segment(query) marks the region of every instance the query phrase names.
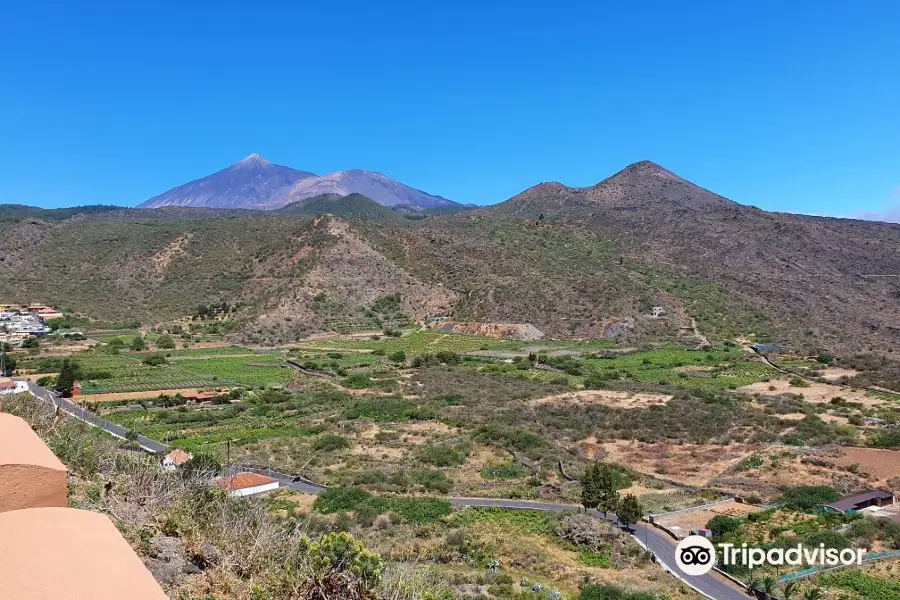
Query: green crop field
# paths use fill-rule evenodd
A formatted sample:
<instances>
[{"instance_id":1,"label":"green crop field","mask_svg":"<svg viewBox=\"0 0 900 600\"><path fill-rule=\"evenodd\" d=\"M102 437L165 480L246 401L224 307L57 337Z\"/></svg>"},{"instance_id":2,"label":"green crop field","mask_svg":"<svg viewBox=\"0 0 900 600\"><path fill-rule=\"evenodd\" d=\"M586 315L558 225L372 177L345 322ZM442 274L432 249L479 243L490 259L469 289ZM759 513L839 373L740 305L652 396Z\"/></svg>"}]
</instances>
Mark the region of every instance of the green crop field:
<instances>
[{"instance_id":1,"label":"green crop field","mask_svg":"<svg viewBox=\"0 0 900 600\"><path fill-rule=\"evenodd\" d=\"M78 364L83 376L81 380L82 392L86 394L133 392L223 386L250 386L255 387L282 386L296 376L296 372L283 366L278 358L271 353L256 353L244 348L228 347L207 349L172 350L159 353L153 352L111 354L95 350L76 353L72 357ZM143 359L155 354L167 355L167 363L156 366L144 364Z\"/></svg>"},{"instance_id":2,"label":"green crop field","mask_svg":"<svg viewBox=\"0 0 900 600\"><path fill-rule=\"evenodd\" d=\"M271 356L261 354L257 356L230 357L226 356L199 360L186 360L178 362L178 369L195 376L208 378L215 382L224 382L256 387L278 385L283 385L295 377L296 371L282 364L280 360Z\"/></svg>"}]
</instances>

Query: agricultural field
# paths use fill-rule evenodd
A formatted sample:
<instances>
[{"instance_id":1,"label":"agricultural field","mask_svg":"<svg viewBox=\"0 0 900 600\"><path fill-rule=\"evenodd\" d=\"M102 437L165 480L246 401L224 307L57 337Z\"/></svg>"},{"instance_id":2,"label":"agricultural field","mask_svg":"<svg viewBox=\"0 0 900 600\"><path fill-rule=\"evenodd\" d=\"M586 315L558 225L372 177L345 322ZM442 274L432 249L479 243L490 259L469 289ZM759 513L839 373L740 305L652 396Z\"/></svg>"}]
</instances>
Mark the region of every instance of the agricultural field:
<instances>
[{"instance_id":1,"label":"agricultural field","mask_svg":"<svg viewBox=\"0 0 900 600\"><path fill-rule=\"evenodd\" d=\"M166 364L149 368L140 361L152 352L94 353L94 366L127 365L133 377L169 377L168 383L202 381L220 388L237 388L229 400L181 407L173 400L153 401L140 407L109 403L107 417L153 438L224 457L226 441L231 443L232 459L307 475L328 485L360 486L376 493L453 493L459 495L577 500L578 486L568 475L581 472L588 460L604 459L629 466L647 502L669 507L679 490L715 489L722 493L752 493L768 499L792 481L777 465L801 464L802 456L781 463L768 459L770 445L786 444L788 449L809 444L865 445L869 432L838 415L847 407L805 402L779 373L731 344L698 351L671 346L611 353L604 344L552 341L530 343L424 330L371 340L360 336L302 342L286 350L261 352L239 347L197 348L169 351ZM809 482L831 484L842 471L838 467L822 477L807 468ZM745 394L746 386L760 385L763 393ZM743 468L755 456L764 457L759 465Z\"/></svg>"},{"instance_id":2,"label":"agricultural field","mask_svg":"<svg viewBox=\"0 0 900 600\"><path fill-rule=\"evenodd\" d=\"M99 394L141 392L229 386L261 387L285 385L297 376L295 371L283 365L278 356L272 353L257 353L245 348L223 347L141 352L125 352L113 353L96 349L72 354L69 358L78 365L81 391L85 396ZM21 362L20 368L46 373L59 372L61 358L35 357Z\"/></svg>"},{"instance_id":3,"label":"agricultural field","mask_svg":"<svg viewBox=\"0 0 900 600\"><path fill-rule=\"evenodd\" d=\"M255 355L234 357L225 355L217 358L185 360L177 361L177 369L217 383L221 382L252 387L283 386L297 376L295 372L277 357L259 354Z\"/></svg>"}]
</instances>

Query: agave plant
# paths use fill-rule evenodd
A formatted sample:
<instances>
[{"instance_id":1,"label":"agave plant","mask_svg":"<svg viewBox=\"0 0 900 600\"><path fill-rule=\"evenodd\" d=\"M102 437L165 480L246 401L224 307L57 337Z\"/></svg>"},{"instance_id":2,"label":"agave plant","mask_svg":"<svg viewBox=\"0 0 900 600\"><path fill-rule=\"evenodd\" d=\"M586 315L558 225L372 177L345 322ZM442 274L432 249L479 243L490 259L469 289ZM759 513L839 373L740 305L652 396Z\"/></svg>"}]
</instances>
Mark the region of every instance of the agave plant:
<instances>
[{"instance_id":1,"label":"agave plant","mask_svg":"<svg viewBox=\"0 0 900 600\"><path fill-rule=\"evenodd\" d=\"M794 594L797 590L798 582L796 581L789 581L785 586L783 592L783 596L784 600L791 600Z\"/></svg>"},{"instance_id":2,"label":"agave plant","mask_svg":"<svg viewBox=\"0 0 900 600\"><path fill-rule=\"evenodd\" d=\"M821 600L824 596L822 591L818 588L811 588L805 592L803 596L803 600Z\"/></svg>"}]
</instances>

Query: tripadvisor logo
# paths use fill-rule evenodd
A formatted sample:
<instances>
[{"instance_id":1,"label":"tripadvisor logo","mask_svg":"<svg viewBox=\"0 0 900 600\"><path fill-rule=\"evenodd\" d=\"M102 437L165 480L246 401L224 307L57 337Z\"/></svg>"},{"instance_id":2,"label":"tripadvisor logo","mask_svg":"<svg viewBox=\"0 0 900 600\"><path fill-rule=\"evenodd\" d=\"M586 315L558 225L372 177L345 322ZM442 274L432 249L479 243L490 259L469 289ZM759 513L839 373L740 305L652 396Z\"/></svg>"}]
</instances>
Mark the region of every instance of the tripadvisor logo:
<instances>
[{"instance_id":1,"label":"tripadvisor logo","mask_svg":"<svg viewBox=\"0 0 900 600\"><path fill-rule=\"evenodd\" d=\"M675 555L677 565L682 572L690 576L699 576L707 573L714 567L716 560L716 554L714 546L710 540L702 536L692 535L681 540L677 546Z\"/></svg>"},{"instance_id":2,"label":"tripadvisor logo","mask_svg":"<svg viewBox=\"0 0 900 600\"><path fill-rule=\"evenodd\" d=\"M739 545L721 542L718 546L723 566L740 565L753 569L766 565L775 566L820 566L827 567L861 565L866 549L850 549L826 548L824 544L814 547L809 547L799 544L795 547L766 549L748 546L746 543ZM706 574L715 566L717 560L716 549L710 540L701 536L693 535L684 539L677 545L675 558L678 567L685 575L694 576Z\"/></svg>"}]
</instances>

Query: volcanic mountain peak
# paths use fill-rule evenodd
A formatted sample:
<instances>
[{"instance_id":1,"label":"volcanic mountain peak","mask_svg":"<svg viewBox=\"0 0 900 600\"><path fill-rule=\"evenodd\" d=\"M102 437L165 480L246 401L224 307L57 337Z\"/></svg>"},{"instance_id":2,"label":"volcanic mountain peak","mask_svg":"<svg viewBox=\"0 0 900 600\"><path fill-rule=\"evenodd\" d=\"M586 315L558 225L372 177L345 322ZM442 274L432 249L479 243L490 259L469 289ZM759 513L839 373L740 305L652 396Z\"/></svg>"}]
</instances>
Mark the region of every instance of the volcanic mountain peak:
<instances>
[{"instance_id":1,"label":"volcanic mountain peak","mask_svg":"<svg viewBox=\"0 0 900 600\"><path fill-rule=\"evenodd\" d=\"M360 169L352 169L303 180L294 185L286 198L280 201L282 206L302 199L327 194L347 195L357 193L372 199L383 206L393 207L402 206L411 206L425 209L446 206L452 206L456 204L447 199L424 192L401 183L379 172ZM271 208L279 208L280 206L272 205Z\"/></svg>"},{"instance_id":2,"label":"volcanic mountain peak","mask_svg":"<svg viewBox=\"0 0 900 600\"><path fill-rule=\"evenodd\" d=\"M303 199L329 194L346 195L361 194L386 207L402 207L413 210L458 207L455 202L407 186L379 172L356 169L336 172L321 176L275 164L254 153L218 172L175 188L140 204L137 208L159 208L165 206L182 206L239 209L275 210Z\"/></svg>"},{"instance_id":3,"label":"volcanic mountain peak","mask_svg":"<svg viewBox=\"0 0 900 600\"><path fill-rule=\"evenodd\" d=\"M237 167L256 166L265 166L273 164L258 153L253 153L230 166L233 168Z\"/></svg>"}]
</instances>

